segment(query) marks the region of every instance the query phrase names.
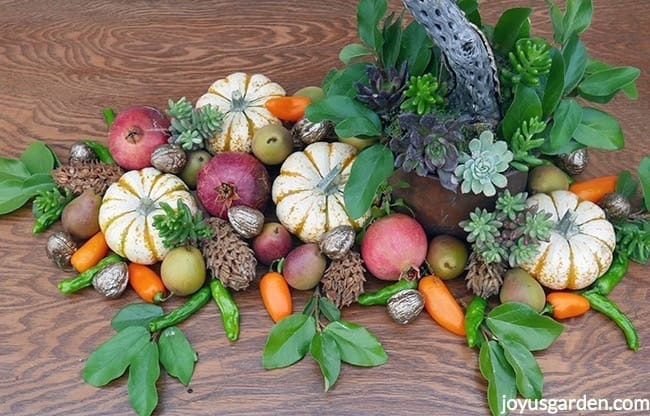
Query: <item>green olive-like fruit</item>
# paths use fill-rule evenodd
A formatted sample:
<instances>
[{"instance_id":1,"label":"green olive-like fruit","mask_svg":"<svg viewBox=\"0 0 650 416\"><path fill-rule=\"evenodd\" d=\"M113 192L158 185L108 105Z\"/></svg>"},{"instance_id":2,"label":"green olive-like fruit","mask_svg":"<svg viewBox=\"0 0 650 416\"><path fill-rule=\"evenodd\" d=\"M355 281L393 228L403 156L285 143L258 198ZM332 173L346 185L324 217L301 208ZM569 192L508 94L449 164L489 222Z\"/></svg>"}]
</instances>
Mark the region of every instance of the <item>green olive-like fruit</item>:
<instances>
[{"instance_id":1,"label":"green olive-like fruit","mask_svg":"<svg viewBox=\"0 0 650 416\"><path fill-rule=\"evenodd\" d=\"M198 173L202 166L209 161L212 156L206 150L196 150L188 153L186 163L179 176L187 184L190 189L196 189Z\"/></svg>"},{"instance_id":2,"label":"green olive-like fruit","mask_svg":"<svg viewBox=\"0 0 650 416\"><path fill-rule=\"evenodd\" d=\"M426 260L432 272L443 280L448 280L456 278L464 272L468 257L468 250L465 244L460 240L452 236L446 235L437 235L429 243Z\"/></svg>"},{"instance_id":3,"label":"green olive-like fruit","mask_svg":"<svg viewBox=\"0 0 650 416\"><path fill-rule=\"evenodd\" d=\"M280 125L267 125L257 130L253 137L252 144L252 152L260 161L266 165L276 165L281 163L293 152L294 146L290 131L286 128Z\"/></svg>"},{"instance_id":4,"label":"green olive-like fruit","mask_svg":"<svg viewBox=\"0 0 650 416\"><path fill-rule=\"evenodd\" d=\"M162 262L160 272L162 281L167 289L174 294L181 296L186 296L195 292L203 286L206 278L206 267L204 259L201 252L195 247L191 246L181 246L173 249L165 256Z\"/></svg>"},{"instance_id":5,"label":"green olive-like fruit","mask_svg":"<svg viewBox=\"0 0 650 416\"><path fill-rule=\"evenodd\" d=\"M527 304L540 313L544 307L546 302L544 290L540 283L527 272L520 268L514 268L507 271L504 277L502 286L500 290L499 296L501 303L512 302L518 302Z\"/></svg>"},{"instance_id":6,"label":"green olive-like fruit","mask_svg":"<svg viewBox=\"0 0 650 416\"><path fill-rule=\"evenodd\" d=\"M312 103L316 102L320 100L325 96L324 92L322 88L317 86L308 86L300 89L296 91L293 95L296 96L304 96L310 99Z\"/></svg>"},{"instance_id":7,"label":"green olive-like fruit","mask_svg":"<svg viewBox=\"0 0 650 416\"><path fill-rule=\"evenodd\" d=\"M569 186L569 179L566 173L555 165L548 164L536 167L530 171L528 179L528 190L532 193L548 193L557 190L568 190Z\"/></svg>"}]
</instances>

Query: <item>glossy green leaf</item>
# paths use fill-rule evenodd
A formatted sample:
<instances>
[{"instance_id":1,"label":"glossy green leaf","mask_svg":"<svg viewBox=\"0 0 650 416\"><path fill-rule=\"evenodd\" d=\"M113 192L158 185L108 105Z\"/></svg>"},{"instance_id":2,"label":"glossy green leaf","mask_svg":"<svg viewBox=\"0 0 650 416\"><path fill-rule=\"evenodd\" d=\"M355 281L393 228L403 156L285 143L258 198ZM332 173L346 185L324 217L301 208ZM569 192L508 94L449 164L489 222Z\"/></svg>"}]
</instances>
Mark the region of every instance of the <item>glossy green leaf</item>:
<instances>
[{"instance_id":1,"label":"glossy green leaf","mask_svg":"<svg viewBox=\"0 0 650 416\"><path fill-rule=\"evenodd\" d=\"M646 211L650 211L650 156L644 156L641 160L638 169L638 175L644 200L644 206Z\"/></svg>"},{"instance_id":2,"label":"glossy green leaf","mask_svg":"<svg viewBox=\"0 0 650 416\"><path fill-rule=\"evenodd\" d=\"M532 308L526 304L515 302L507 302L499 305L490 311L486 319L486 324L495 336L500 339L508 339L519 342L531 351L536 351L548 348L562 332L563 326L548 316L540 315Z\"/></svg>"},{"instance_id":3,"label":"glossy green leaf","mask_svg":"<svg viewBox=\"0 0 650 416\"><path fill-rule=\"evenodd\" d=\"M339 348L341 360L349 364L368 367L381 365L387 361L388 357L383 347L374 335L362 326L344 320L332 321L324 328L322 332L327 334L335 340Z\"/></svg>"},{"instance_id":4,"label":"glossy green leaf","mask_svg":"<svg viewBox=\"0 0 650 416\"><path fill-rule=\"evenodd\" d=\"M56 163L53 153L47 145L39 141L32 141L20 156L20 160L31 174L50 174L50 171L55 167Z\"/></svg>"},{"instance_id":5,"label":"glossy green leaf","mask_svg":"<svg viewBox=\"0 0 650 416\"><path fill-rule=\"evenodd\" d=\"M550 0L546 0L549 7L549 13L553 30L553 38L557 43L561 44L563 43L565 28L564 30L563 22L564 14L557 5Z\"/></svg>"},{"instance_id":6,"label":"glossy green leaf","mask_svg":"<svg viewBox=\"0 0 650 416\"><path fill-rule=\"evenodd\" d=\"M347 66L341 70L331 70L323 81L323 89L326 96L335 96L340 95L352 98L356 97L357 94L356 83L362 83L367 82L366 68L368 64L367 62L357 62Z\"/></svg>"},{"instance_id":7,"label":"glossy green leaf","mask_svg":"<svg viewBox=\"0 0 650 416\"><path fill-rule=\"evenodd\" d=\"M360 0L357 6L357 25L358 35L364 44L376 50L380 50L383 42L380 30L379 29L379 23L387 10L387 0Z\"/></svg>"},{"instance_id":8,"label":"glossy green leaf","mask_svg":"<svg viewBox=\"0 0 650 416\"><path fill-rule=\"evenodd\" d=\"M366 137L377 137L381 135L381 123L377 120L367 118L362 116L356 117L349 117L341 121L335 125L335 132L338 137L357 137L361 136Z\"/></svg>"},{"instance_id":9,"label":"glossy green leaf","mask_svg":"<svg viewBox=\"0 0 650 416\"><path fill-rule=\"evenodd\" d=\"M337 343L327 332L320 332L315 334L311 341L310 348L310 353L314 359L318 362L320 369L324 379L324 388L326 392L334 385L340 374L341 363L341 359Z\"/></svg>"},{"instance_id":10,"label":"glossy green leaf","mask_svg":"<svg viewBox=\"0 0 650 416\"><path fill-rule=\"evenodd\" d=\"M572 138L575 131L582 120L582 116L583 110L581 105L574 99L564 99L559 104L554 114L552 124L547 142L542 146L542 150L545 154L554 155L561 153L565 146Z\"/></svg>"},{"instance_id":11,"label":"glossy green leaf","mask_svg":"<svg viewBox=\"0 0 650 416\"><path fill-rule=\"evenodd\" d=\"M393 18L393 13L384 21L384 26L382 32L383 44L380 58L383 68L389 68L396 67L399 56L402 43L402 13L397 18Z\"/></svg>"},{"instance_id":12,"label":"glossy green leaf","mask_svg":"<svg viewBox=\"0 0 650 416\"><path fill-rule=\"evenodd\" d=\"M524 346L518 342L506 338L499 341L503 349L504 355L507 361L514 371L516 378L516 385L519 392L524 398L531 399L541 399L543 390L543 374L533 354Z\"/></svg>"},{"instance_id":13,"label":"glossy green leaf","mask_svg":"<svg viewBox=\"0 0 650 416\"><path fill-rule=\"evenodd\" d=\"M310 342L316 332L316 322L313 316L309 316L302 314L293 314L281 320L272 327L263 350L262 364L265 369L279 368L289 366L302 359L309 349Z\"/></svg>"},{"instance_id":14,"label":"glossy green leaf","mask_svg":"<svg viewBox=\"0 0 650 416\"><path fill-rule=\"evenodd\" d=\"M4 157L0 157L0 180L13 179L25 179L31 175L27 167L21 160L17 159L13 159Z\"/></svg>"},{"instance_id":15,"label":"glossy green leaf","mask_svg":"<svg viewBox=\"0 0 650 416\"><path fill-rule=\"evenodd\" d=\"M482 26L481 22L481 18L479 8L479 0L457 0L457 5L463 12L469 21L474 24L478 27Z\"/></svg>"},{"instance_id":16,"label":"glossy green leaf","mask_svg":"<svg viewBox=\"0 0 650 416\"><path fill-rule=\"evenodd\" d=\"M502 346L494 340L482 343L479 354L479 368L481 373L488 383L487 396L489 407L493 416L508 415L508 410L505 404L510 400L516 398L517 392L515 373L510 365L506 360Z\"/></svg>"},{"instance_id":17,"label":"glossy green leaf","mask_svg":"<svg viewBox=\"0 0 650 416\"><path fill-rule=\"evenodd\" d=\"M633 177L630 171L626 170L622 170L619 174L617 179L616 186L616 192L622 195L627 198L633 198L637 191L639 184Z\"/></svg>"},{"instance_id":18,"label":"glossy green leaf","mask_svg":"<svg viewBox=\"0 0 650 416\"><path fill-rule=\"evenodd\" d=\"M606 112L590 107L584 107L581 123L579 124L574 133L574 139L580 143L590 147L606 150L615 150L623 148L624 144L624 138L621 126L615 118Z\"/></svg>"},{"instance_id":19,"label":"glossy green leaf","mask_svg":"<svg viewBox=\"0 0 650 416\"><path fill-rule=\"evenodd\" d=\"M329 321L339 320L341 316L341 312L336 306L336 305L326 298L322 296L318 298L318 305L320 313L324 315Z\"/></svg>"},{"instance_id":20,"label":"glossy green leaf","mask_svg":"<svg viewBox=\"0 0 650 416\"><path fill-rule=\"evenodd\" d=\"M359 102L350 97L339 95L328 96L308 106L305 112L305 116L312 122L319 122L325 120L331 120L337 127L337 135L340 128L348 132L356 131L368 136L377 136L381 131L381 122L377 114ZM355 127L354 123L360 123L362 127ZM342 137L351 137L343 135Z\"/></svg>"},{"instance_id":21,"label":"glossy green leaf","mask_svg":"<svg viewBox=\"0 0 650 416\"><path fill-rule=\"evenodd\" d=\"M129 398L133 408L139 416L150 416L158 404L158 395L156 383L160 375L159 354L158 345L154 342L148 342L139 352L134 358L129 368L127 387Z\"/></svg>"},{"instance_id":22,"label":"glossy green leaf","mask_svg":"<svg viewBox=\"0 0 650 416\"><path fill-rule=\"evenodd\" d=\"M540 99L535 90L529 87L519 84L515 90L514 100L508 109L502 121L502 129L504 138L511 139L515 133L520 127L525 120L527 122L534 117L542 118L542 104Z\"/></svg>"},{"instance_id":23,"label":"glossy green leaf","mask_svg":"<svg viewBox=\"0 0 650 416\"><path fill-rule=\"evenodd\" d=\"M429 64L433 55L431 49L433 45L431 40L422 26L415 21L413 21L405 28L402 34L400 54L398 60L397 67L401 66L402 62L407 61L407 66L409 75L414 76L422 75Z\"/></svg>"},{"instance_id":24,"label":"glossy green leaf","mask_svg":"<svg viewBox=\"0 0 650 416\"><path fill-rule=\"evenodd\" d=\"M132 362L134 358L145 345L149 343L150 339L150 334L146 328L138 326L130 326L118 332L92 352L86 361L82 375L85 382L94 386L99 387L104 385L124 374L127 368Z\"/></svg>"},{"instance_id":25,"label":"glossy green leaf","mask_svg":"<svg viewBox=\"0 0 650 416\"><path fill-rule=\"evenodd\" d=\"M504 55L512 51L517 40L521 38L526 38L530 36L530 31L531 27L530 20L530 15L533 9L527 8L511 8L503 12L494 28L493 37L493 42L495 46L495 50Z\"/></svg>"},{"instance_id":26,"label":"glossy green leaf","mask_svg":"<svg viewBox=\"0 0 650 416\"><path fill-rule=\"evenodd\" d=\"M633 67L628 66L624 67L615 67L593 73L584 79L578 86L578 90L582 97L608 97L608 101L615 94L627 85L635 81L640 74L640 69Z\"/></svg>"},{"instance_id":27,"label":"glossy green leaf","mask_svg":"<svg viewBox=\"0 0 650 416\"><path fill-rule=\"evenodd\" d=\"M381 184L385 182L394 170L394 156L390 149L381 144L375 144L366 148L358 154L352 165L349 178L344 190L344 200L347 211L351 218L358 218L365 214L371 206L378 190Z\"/></svg>"},{"instance_id":28,"label":"glossy green leaf","mask_svg":"<svg viewBox=\"0 0 650 416\"><path fill-rule=\"evenodd\" d=\"M543 118L551 116L555 110L562 97L564 89L564 76L565 70L563 57L558 49L553 48L549 51L552 61L548 76L543 77L538 87L542 105L542 114Z\"/></svg>"},{"instance_id":29,"label":"glossy green leaf","mask_svg":"<svg viewBox=\"0 0 650 416\"><path fill-rule=\"evenodd\" d=\"M638 99L639 93L636 83L632 82L622 87L621 90L628 98L634 100Z\"/></svg>"},{"instance_id":30,"label":"glossy green leaf","mask_svg":"<svg viewBox=\"0 0 650 416\"><path fill-rule=\"evenodd\" d=\"M24 179L2 179L0 182L0 215L12 212L23 206L31 197L23 192Z\"/></svg>"},{"instance_id":31,"label":"glossy green leaf","mask_svg":"<svg viewBox=\"0 0 650 416\"><path fill-rule=\"evenodd\" d=\"M370 56L374 54L373 50L364 45L353 43L355 44L349 44L343 47L339 53L339 58L344 64L348 65L352 61L359 58Z\"/></svg>"},{"instance_id":32,"label":"glossy green leaf","mask_svg":"<svg viewBox=\"0 0 650 416\"><path fill-rule=\"evenodd\" d=\"M148 329L148 324L152 319L163 315L164 311L160 306L147 303L137 303L128 305L118 311L111 321L111 325L117 332L129 326L142 326Z\"/></svg>"},{"instance_id":33,"label":"glossy green leaf","mask_svg":"<svg viewBox=\"0 0 650 416\"><path fill-rule=\"evenodd\" d=\"M579 37L575 35L568 40L562 51L562 56L565 64L564 85L564 94L573 91L584 76L588 61L588 54L587 50Z\"/></svg>"},{"instance_id":34,"label":"glossy green leaf","mask_svg":"<svg viewBox=\"0 0 650 416\"><path fill-rule=\"evenodd\" d=\"M563 43L565 43L571 36L580 34L588 28L591 22L593 11L592 0L566 0L566 10L564 15L562 24L564 29Z\"/></svg>"},{"instance_id":35,"label":"glossy green leaf","mask_svg":"<svg viewBox=\"0 0 650 416\"><path fill-rule=\"evenodd\" d=\"M160 356L160 362L169 375L178 378L181 383L187 387L192 377L196 362L198 361L198 355L183 332L177 327L173 326L165 329L161 333L158 341Z\"/></svg>"}]
</instances>

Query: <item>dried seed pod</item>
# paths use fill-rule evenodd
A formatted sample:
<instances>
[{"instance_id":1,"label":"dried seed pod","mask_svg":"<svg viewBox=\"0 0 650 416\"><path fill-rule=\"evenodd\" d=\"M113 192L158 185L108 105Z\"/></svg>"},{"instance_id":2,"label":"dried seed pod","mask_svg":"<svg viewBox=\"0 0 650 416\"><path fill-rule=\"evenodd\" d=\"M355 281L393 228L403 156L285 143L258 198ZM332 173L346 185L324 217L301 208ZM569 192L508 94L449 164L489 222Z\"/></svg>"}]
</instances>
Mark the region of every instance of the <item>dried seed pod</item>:
<instances>
[{"instance_id":1,"label":"dried seed pod","mask_svg":"<svg viewBox=\"0 0 650 416\"><path fill-rule=\"evenodd\" d=\"M94 162L98 160L96 153L87 145L81 141L77 141L71 145L69 152L69 163L89 163Z\"/></svg>"},{"instance_id":2,"label":"dried seed pod","mask_svg":"<svg viewBox=\"0 0 650 416\"><path fill-rule=\"evenodd\" d=\"M171 144L165 144L156 148L151 155L151 165L162 172L169 173L181 173L187 162L187 157L185 151L177 145Z\"/></svg>"},{"instance_id":3,"label":"dried seed pod","mask_svg":"<svg viewBox=\"0 0 650 416\"><path fill-rule=\"evenodd\" d=\"M49 237L46 246L46 251L47 257L53 261L58 268L65 271L69 271L73 270L70 260L73 253L77 250L78 246L74 239L69 233L63 232L56 232Z\"/></svg>"},{"instance_id":4,"label":"dried seed pod","mask_svg":"<svg viewBox=\"0 0 650 416\"><path fill-rule=\"evenodd\" d=\"M229 222L238 234L245 238L251 238L260 234L264 225L264 214L259 210L246 206L233 206L228 209L227 215Z\"/></svg>"},{"instance_id":5,"label":"dried seed pod","mask_svg":"<svg viewBox=\"0 0 650 416\"><path fill-rule=\"evenodd\" d=\"M128 282L128 265L124 262L116 262L108 265L98 272L93 278L93 287L100 293L109 298L117 298L123 293L127 286Z\"/></svg>"},{"instance_id":6,"label":"dried seed pod","mask_svg":"<svg viewBox=\"0 0 650 416\"><path fill-rule=\"evenodd\" d=\"M566 171L568 173L572 175L577 175L583 172L588 164L589 158L587 148L582 148L566 154L560 154L557 158L559 167Z\"/></svg>"},{"instance_id":7,"label":"dried seed pod","mask_svg":"<svg viewBox=\"0 0 650 416\"><path fill-rule=\"evenodd\" d=\"M294 143L294 147L297 149L302 149L307 145L315 142L324 140L333 134L333 124L327 120L315 123L303 118L294 124L291 130L291 136Z\"/></svg>"},{"instance_id":8,"label":"dried seed pod","mask_svg":"<svg viewBox=\"0 0 650 416\"><path fill-rule=\"evenodd\" d=\"M353 245L355 241L356 234L352 226L346 225L340 225L328 231L321 236L319 243L319 248L322 253L333 260L343 258Z\"/></svg>"},{"instance_id":9,"label":"dried seed pod","mask_svg":"<svg viewBox=\"0 0 650 416\"><path fill-rule=\"evenodd\" d=\"M630 215L631 209L631 205L628 199L618 192L610 192L603 196L603 197L598 203L605 213L608 220L613 222L625 219Z\"/></svg>"},{"instance_id":10,"label":"dried seed pod","mask_svg":"<svg viewBox=\"0 0 650 416\"><path fill-rule=\"evenodd\" d=\"M387 304L387 311L391 318L396 322L400 324L406 324L413 320L424 308L424 301L420 292L414 289L405 289L395 294L388 299Z\"/></svg>"}]
</instances>

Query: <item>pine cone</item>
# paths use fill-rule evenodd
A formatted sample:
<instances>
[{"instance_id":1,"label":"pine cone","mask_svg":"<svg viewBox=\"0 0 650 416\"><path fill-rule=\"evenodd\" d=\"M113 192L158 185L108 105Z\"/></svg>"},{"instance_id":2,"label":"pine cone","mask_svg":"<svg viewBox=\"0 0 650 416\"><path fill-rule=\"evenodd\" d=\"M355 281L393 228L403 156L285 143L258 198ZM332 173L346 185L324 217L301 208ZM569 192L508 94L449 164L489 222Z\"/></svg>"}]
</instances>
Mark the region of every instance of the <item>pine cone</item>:
<instances>
[{"instance_id":1,"label":"pine cone","mask_svg":"<svg viewBox=\"0 0 650 416\"><path fill-rule=\"evenodd\" d=\"M62 165L52 170L51 174L55 182L62 188L70 189L74 195L79 195L86 189L90 188L98 195L103 195L107 188L113 183L118 181L120 177L124 174L124 170L117 165L100 162L85 163L74 161L67 165Z\"/></svg>"},{"instance_id":2,"label":"pine cone","mask_svg":"<svg viewBox=\"0 0 650 416\"><path fill-rule=\"evenodd\" d=\"M326 270L321 280L323 294L339 308L350 305L351 303L356 302L360 294L363 293L363 288L365 280L365 269L360 254L350 249L344 257L332 261Z\"/></svg>"},{"instance_id":3,"label":"pine cone","mask_svg":"<svg viewBox=\"0 0 650 416\"><path fill-rule=\"evenodd\" d=\"M477 295L487 299L493 295L498 294L503 282L503 276L505 272L505 268L502 263L487 263L477 252L472 252L469 257L466 276L467 288Z\"/></svg>"},{"instance_id":4,"label":"pine cone","mask_svg":"<svg viewBox=\"0 0 650 416\"><path fill-rule=\"evenodd\" d=\"M213 217L206 219L213 232L211 238L202 240L201 245L201 250L206 261L207 268L212 274L213 278L218 278L225 286L237 291L245 289L256 276L257 261L251 248L236 232L228 222L219 218Z\"/></svg>"}]
</instances>

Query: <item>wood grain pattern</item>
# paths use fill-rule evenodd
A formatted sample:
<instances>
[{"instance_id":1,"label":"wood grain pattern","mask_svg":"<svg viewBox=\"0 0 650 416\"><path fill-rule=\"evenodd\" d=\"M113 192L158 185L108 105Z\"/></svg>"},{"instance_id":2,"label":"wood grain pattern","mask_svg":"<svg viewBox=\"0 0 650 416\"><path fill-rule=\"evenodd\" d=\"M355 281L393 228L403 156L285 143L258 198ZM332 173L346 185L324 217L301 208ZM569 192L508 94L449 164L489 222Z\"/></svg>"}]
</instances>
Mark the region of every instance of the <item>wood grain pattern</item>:
<instances>
[{"instance_id":1,"label":"wood grain pattern","mask_svg":"<svg viewBox=\"0 0 650 416\"><path fill-rule=\"evenodd\" d=\"M16 158L32 139L48 142L62 158L73 141L81 138L106 139L106 130L100 113L104 106L120 110L134 104L165 106L169 98L197 99L213 81L234 71L261 72L291 91L306 85L319 84L329 68L337 65L340 47L355 40L355 2L343 0L325 1L224 0L220 1L81 1L0 1L0 155ZM394 324L381 308L350 307L343 312L346 319L365 325L381 339L391 359L384 366L368 369L345 366L334 389L325 395L318 368L310 358L283 370L265 371L261 365L261 353L270 325L255 286L235 296L241 308L242 338L234 345L225 338L216 307L208 306L181 326L201 356L189 389L165 375L159 381L160 402L157 415L206 414L357 414L378 415L401 414L488 414L484 383L478 371L477 356L461 339L440 329L424 314L407 327ZM111 335L110 319L121 306L138 300L133 293L109 302L91 290L64 298L54 284L66 275L53 267L43 253L46 235L31 236L32 217L27 207L0 219L0 281L0 415L115 415L132 414L123 378L99 390L83 383L80 373L88 354ZM650 301L647 269L635 264L622 284L611 295L638 326L642 348L636 353L628 351L617 327L596 312L567 322L565 332L550 349L537 355L545 376L544 397L561 398L650 399L645 373L649 373ZM642 69L637 102L618 97L606 108L621 121L627 140L627 149L615 154L594 152L586 177L635 168L642 156L650 153L646 124L650 106L649 16L645 0L594 0L596 11L591 29L583 36L592 56L614 64L633 65ZM534 26L540 35L551 31L543 2L519 0L489 0L482 5L484 19L492 24L506 7L535 4ZM465 300L469 299L461 281L451 283L452 291ZM295 294L296 311L303 306L308 294ZM393 0L390 6L397 9L401 3ZM178 298L165 307L179 304Z\"/></svg>"}]
</instances>

